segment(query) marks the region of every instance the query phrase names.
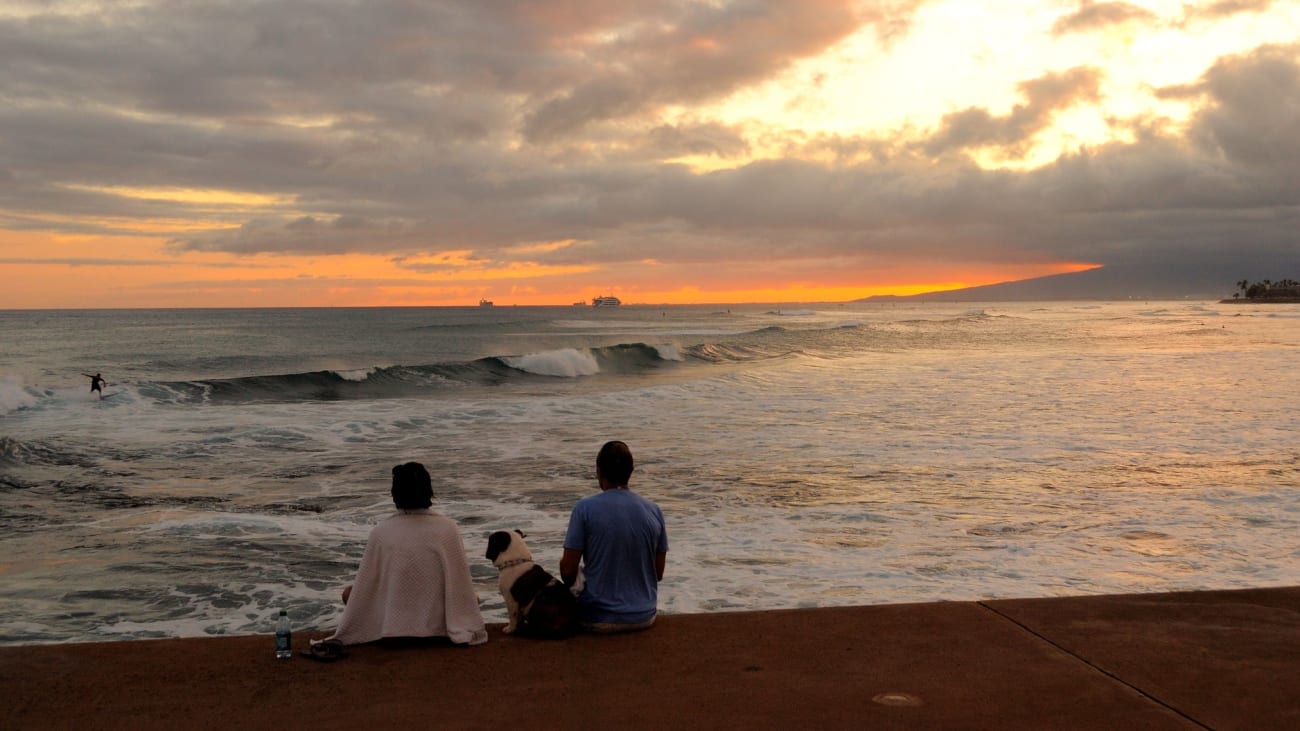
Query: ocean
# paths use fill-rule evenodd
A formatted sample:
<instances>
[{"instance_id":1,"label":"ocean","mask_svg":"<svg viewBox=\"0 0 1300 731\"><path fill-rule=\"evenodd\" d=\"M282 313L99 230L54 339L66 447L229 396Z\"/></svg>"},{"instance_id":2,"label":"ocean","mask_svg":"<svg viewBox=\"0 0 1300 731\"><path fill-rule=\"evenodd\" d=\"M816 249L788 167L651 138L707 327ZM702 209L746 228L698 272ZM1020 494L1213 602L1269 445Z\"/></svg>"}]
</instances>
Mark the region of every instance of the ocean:
<instances>
[{"instance_id":1,"label":"ocean","mask_svg":"<svg viewBox=\"0 0 1300 731\"><path fill-rule=\"evenodd\" d=\"M594 458L603 441L624 439L638 460L631 487L663 506L671 540L660 611L688 613L862 604L1300 585L1300 307L1181 302L927 304L903 301L804 305L193 310L5 311L0 323L0 645L270 632L278 609L287 609L297 629L328 631L339 616L339 591L354 575L370 526L391 512L390 468L420 460L434 476L436 510L459 521L486 620L505 621L495 570L483 556L491 531L521 528L542 565L556 573L569 509L595 489ZM89 392L89 375L100 371L109 383L102 401Z\"/></svg>"}]
</instances>

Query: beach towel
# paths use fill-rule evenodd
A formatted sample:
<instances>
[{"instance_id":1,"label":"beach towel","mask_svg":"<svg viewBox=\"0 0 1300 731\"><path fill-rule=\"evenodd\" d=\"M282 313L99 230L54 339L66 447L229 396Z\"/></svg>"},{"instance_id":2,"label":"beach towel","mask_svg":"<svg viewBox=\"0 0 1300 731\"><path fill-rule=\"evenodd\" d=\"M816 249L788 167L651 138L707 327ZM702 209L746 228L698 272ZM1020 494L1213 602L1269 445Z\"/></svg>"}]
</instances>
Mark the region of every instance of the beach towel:
<instances>
[{"instance_id":1,"label":"beach towel","mask_svg":"<svg viewBox=\"0 0 1300 731\"><path fill-rule=\"evenodd\" d=\"M372 529L344 612L333 637L348 645L365 643L388 637L446 637L455 643L475 645L486 642L488 637L472 582L460 532L455 522L430 510L405 510L385 519Z\"/></svg>"}]
</instances>

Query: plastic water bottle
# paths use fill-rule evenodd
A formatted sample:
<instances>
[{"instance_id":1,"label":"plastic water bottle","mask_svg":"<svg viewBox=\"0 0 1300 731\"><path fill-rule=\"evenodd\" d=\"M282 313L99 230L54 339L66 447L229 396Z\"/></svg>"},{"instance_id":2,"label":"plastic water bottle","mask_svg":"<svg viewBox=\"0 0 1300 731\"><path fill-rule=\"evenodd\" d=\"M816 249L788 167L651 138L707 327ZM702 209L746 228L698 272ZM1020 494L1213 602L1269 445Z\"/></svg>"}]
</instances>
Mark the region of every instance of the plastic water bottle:
<instances>
[{"instance_id":1,"label":"plastic water bottle","mask_svg":"<svg viewBox=\"0 0 1300 731\"><path fill-rule=\"evenodd\" d=\"M291 639L292 635L290 622L286 610L280 609L275 633L276 659L290 659L292 656L292 648Z\"/></svg>"}]
</instances>

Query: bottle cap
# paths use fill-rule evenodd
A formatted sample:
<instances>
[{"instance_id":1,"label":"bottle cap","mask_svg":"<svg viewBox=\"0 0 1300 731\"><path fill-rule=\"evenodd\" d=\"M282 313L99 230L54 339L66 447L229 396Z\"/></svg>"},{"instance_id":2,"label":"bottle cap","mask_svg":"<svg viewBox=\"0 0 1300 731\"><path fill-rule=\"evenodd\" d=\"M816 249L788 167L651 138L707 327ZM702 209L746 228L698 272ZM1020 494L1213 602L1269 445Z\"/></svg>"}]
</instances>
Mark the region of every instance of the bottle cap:
<instances>
[{"instance_id":1,"label":"bottle cap","mask_svg":"<svg viewBox=\"0 0 1300 731\"><path fill-rule=\"evenodd\" d=\"M287 615L287 610L283 609L282 608L279 612L280 615L283 616Z\"/></svg>"}]
</instances>

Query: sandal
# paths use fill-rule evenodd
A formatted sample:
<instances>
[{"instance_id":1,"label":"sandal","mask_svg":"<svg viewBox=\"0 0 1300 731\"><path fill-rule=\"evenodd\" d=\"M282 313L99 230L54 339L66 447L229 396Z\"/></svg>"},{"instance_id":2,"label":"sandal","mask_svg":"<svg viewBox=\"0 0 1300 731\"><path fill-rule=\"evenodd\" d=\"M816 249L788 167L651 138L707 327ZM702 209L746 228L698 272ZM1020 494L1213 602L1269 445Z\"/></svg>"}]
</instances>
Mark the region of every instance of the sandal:
<instances>
[{"instance_id":1,"label":"sandal","mask_svg":"<svg viewBox=\"0 0 1300 731\"><path fill-rule=\"evenodd\" d=\"M311 640L308 650L299 651L302 656L322 662L331 662L341 659L346 658L348 654L343 643L338 639Z\"/></svg>"}]
</instances>

